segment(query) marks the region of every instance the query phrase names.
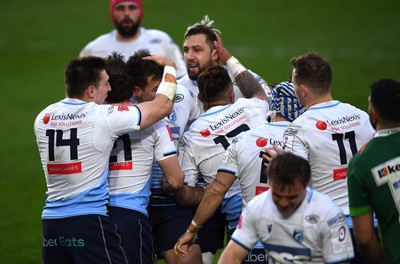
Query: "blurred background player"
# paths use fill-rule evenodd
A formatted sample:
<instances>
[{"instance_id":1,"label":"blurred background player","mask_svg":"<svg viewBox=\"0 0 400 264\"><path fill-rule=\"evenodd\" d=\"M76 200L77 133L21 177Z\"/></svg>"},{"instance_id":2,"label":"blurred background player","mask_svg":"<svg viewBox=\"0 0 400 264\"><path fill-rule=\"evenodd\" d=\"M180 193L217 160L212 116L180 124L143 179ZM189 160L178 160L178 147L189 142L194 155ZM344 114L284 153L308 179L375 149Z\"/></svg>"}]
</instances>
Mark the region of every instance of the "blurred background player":
<instances>
[{"instance_id":1,"label":"blurred background player","mask_svg":"<svg viewBox=\"0 0 400 264\"><path fill-rule=\"evenodd\" d=\"M110 158L108 180L110 194L108 210L111 221L117 225L117 230L121 238L121 243L125 250L130 263L154 263L154 251L150 225L148 219L147 205L149 204L151 175L153 164L153 159L157 161L164 173L166 179L172 187L172 191L179 189L182 185L184 176L180 168L176 150L167 122L160 120L151 126L139 132L121 135L115 142ZM108 94L107 103L120 105L121 107L135 105L131 101L135 85L134 80L128 72L126 65L121 55L111 55L106 58L106 70L110 77L109 82L113 88ZM161 75L157 81L161 81L163 65L174 63L166 58L160 58Z\"/></svg>"},{"instance_id":2,"label":"blurred background player","mask_svg":"<svg viewBox=\"0 0 400 264\"><path fill-rule=\"evenodd\" d=\"M353 220L355 239L361 251L371 263L400 263L400 245L399 241L400 233L400 117L400 83L390 79L379 79L372 84L370 96L368 100L368 111L371 123L377 131L373 139L361 149L359 153L351 159L348 168L348 182L350 214ZM379 226L381 241L377 238L373 220L373 211L375 211Z\"/></svg>"},{"instance_id":3,"label":"blurred background player","mask_svg":"<svg viewBox=\"0 0 400 264\"><path fill-rule=\"evenodd\" d=\"M287 82L283 82L273 87L269 101L271 109L268 114L270 122L265 121L263 125L253 128L238 135L227 149L225 153L216 177L206 190L193 218L198 225L203 226L219 207L222 202L225 195L236 179L239 180L242 194L243 208L257 195L269 189L269 182L260 152L275 145L279 146L283 145L282 138L284 131L289 124L305 110L303 106L299 104L295 95L293 84ZM252 249L251 254L245 258L243 263L267 263L265 256L264 248L260 242ZM179 248L184 244L190 244L193 240L194 234L185 232L174 247ZM254 261L253 255L257 255L257 261Z\"/></svg>"},{"instance_id":4,"label":"blurred background player","mask_svg":"<svg viewBox=\"0 0 400 264\"><path fill-rule=\"evenodd\" d=\"M114 54L122 54L126 60L136 51L140 49L146 49L150 50L151 54L160 54L168 57L175 62L177 70L177 79L186 74L185 64L181 52L179 48L167 33L156 29L148 29L141 27L144 15L144 8L141 0L111 0L109 7L110 17L115 27L115 29L110 32L100 36L86 45L80 53L80 56L87 56L89 55L103 57Z\"/></svg>"},{"instance_id":5,"label":"blurred background player","mask_svg":"<svg viewBox=\"0 0 400 264\"><path fill-rule=\"evenodd\" d=\"M218 263L225 264L240 263L245 257L257 241L261 241L267 254L269 263L347 263L354 255L353 247L346 220L341 209L326 195L320 193L308 187L311 174L310 165L304 158L285 152L275 157L269 164L267 172L270 182L270 189L252 199L242 213L239 224L227 246L222 253Z\"/></svg>"}]
</instances>

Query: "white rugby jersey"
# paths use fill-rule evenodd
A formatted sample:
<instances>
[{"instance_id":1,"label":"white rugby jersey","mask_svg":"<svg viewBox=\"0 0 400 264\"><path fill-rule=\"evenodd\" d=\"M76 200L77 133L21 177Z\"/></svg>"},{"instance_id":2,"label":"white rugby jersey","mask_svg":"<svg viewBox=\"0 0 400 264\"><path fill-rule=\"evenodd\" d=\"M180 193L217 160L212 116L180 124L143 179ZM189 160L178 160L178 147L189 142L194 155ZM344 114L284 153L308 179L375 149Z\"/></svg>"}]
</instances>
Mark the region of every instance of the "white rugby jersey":
<instances>
[{"instance_id":1,"label":"white rugby jersey","mask_svg":"<svg viewBox=\"0 0 400 264\"><path fill-rule=\"evenodd\" d=\"M372 139L375 132L370 123L368 114L361 110L349 104L334 100L318 104L311 107L289 125L284 135L285 147L285 151L291 152L308 160L311 166L312 174L310 183L312 188L327 195L342 208L343 212L347 215L349 214L347 183L346 176L348 163L353 156L361 147Z\"/></svg>"},{"instance_id":2,"label":"white rugby jersey","mask_svg":"<svg viewBox=\"0 0 400 264\"><path fill-rule=\"evenodd\" d=\"M180 49L166 32L154 29L148 29L141 27L140 30L140 36L132 42L125 42L117 40L116 35L118 31L114 30L106 34L100 36L86 45L80 53L80 56L93 56L106 57L113 54L122 54L126 60L138 50L141 49L145 49L149 50L151 54L160 54L171 58L175 63L177 67L177 78L181 77L187 73L186 66Z\"/></svg>"},{"instance_id":3,"label":"white rugby jersey","mask_svg":"<svg viewBox=\"0 0 400 264\"><path fill-rule=\"evenodd\" d=\"M141 212L147 216L147 205L149 204L151 175L154 160L158 161L176 155L177 152L175 147L170 129L166 121L160 121L151 126L138 132L134 133L125 134L119 137L116 141L110 157L108 182L110 190L110 198L109 205L119 207L130 209Z\"/></svg>"},{"instance_id":4,"label":"white rugby jersey","mask_svg":"<svg viewBox=\"0 0 400 264\"><path fill-rule=\"evenodd\" d=\"M196 103L193 107L190 117L189 121L193 121L198 116L203 113L204 113L203 105L200 100L198 100L197 96L199 92L197 81L191 80L187 74L186 75L179 79L178 79L177 83L180 84L184 86L195 94L196 102ZM224 66L228 71L230 77L233 83L233 88L235 97L235 101L240 98L244 98L244 96L237 85L234 78L232 74L226 66ZM271 91L267 84L267 82L261 77L255 73L250 70L248 70L257 80L265 91L268 97L270 95Z\"/></svg>"},{"instance_id":5,"label":"white rugby jersey","mask_svg":"<svg viewBox=\"0 0 400 264\"><path fill-rule=\"evenodd\" d=\"M248 250L251 250L254 244L260 240L264 247L268 256L269 263L337 263L347 261L354 257L354 253L350 234L344 214L338 206L332 202L330 198L307 187L307 193L303 202L290 217L286 218L282 217L272 199L271 191L269 190L255 197L243 211L237 228L233 234L231 239Z\"/></svg>"},{"instance_id":6,"label":"white rugby jersey","mask_svg":"<svg viewBox=\"0 0 400 264\"><path fill-rule=\"evenodd\" d=\"M219 167L218 171L223 171L234 175L239 179L244 207L255 196L269 189L269 183L263 158L260 155L260 151L265 151L265 149L272 149L274 145L276 145L281 148L283 147L283 135L284 131L291 122L285 121L278 121L280 122L267 123L249 130L240 134L234 139L232 143L224 153L224 157Z\"/></svg>"},{"instance_id":7,"label":"white rugby jersey","mask_svg":"<svg viewBox=\"0 0 400 264\"><path fill-rule=\"evenodd\" d=\"M141 114L139 108L132 106L124 106L98 105L94 103L90 103L76 99L67 98L49 106L39 113L34 124L34 129L47 184L46 201L42 215L42 219L50 219L89 214L101 214L106 215L106 205L108 198L108 190L107 181L109 157L115 140L121 135L139 130Z\"/></svg>"},{"instance_id":8,"label":"white rugby jersey","mask_svg":"<svg viewBox=\"0 0 400 264\"><path fill-rule=\"evenodd\" d=\"M195 186L198 181L198 175L200 172L204 179L207 183L211 183L215 177L225 151L231 143L235 136L240 133L263 124L266 120L266 114L268 111L268 104L266 101L254 98L248 99L240 98L233 104L212 107L193 122L188 131L185 132L180 142L179 149L179 155L181 167L185 174L185 181L190 186ZM237 182L236 187L230 189L225 197L230 197L235 194L240 193L240 189Z\"/></svg>"},{"instance_id":9,"label":"white rugby jersey","mask_svg":"<svg viewBox=\"0 0 400 264\"><path fill-rule=\"evenodd\" d=\"M164 119L168 122L171 131L176 148L178 148L179 141L185 129L189 119L190 110L193 106L195 102L195 97L193 93L185 87L178 84L173 108L172 113ZM162 171L157 162L154 162L152 173L151 184L151 194L152 198L150 203L152 206L169 204L171 205L176 204L174 200L170 198L170 196L165 194L162 189L162 178L164 175Z\"/></svg>"}]
</instances>

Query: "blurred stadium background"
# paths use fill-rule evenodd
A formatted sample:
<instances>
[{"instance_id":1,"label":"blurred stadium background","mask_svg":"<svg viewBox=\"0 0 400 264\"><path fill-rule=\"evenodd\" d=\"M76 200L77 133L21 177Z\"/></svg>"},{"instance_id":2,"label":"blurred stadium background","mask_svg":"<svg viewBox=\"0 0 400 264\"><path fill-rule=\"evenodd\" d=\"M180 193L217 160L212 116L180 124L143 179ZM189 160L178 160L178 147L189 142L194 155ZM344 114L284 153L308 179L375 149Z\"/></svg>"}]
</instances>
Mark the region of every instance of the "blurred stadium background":
<instances>
[{"instance_id":1,"label":"blurred stadium background","mask_svg":"<svg viewBox=\"0 0 400 264\"><path fill-rule=\"evenodd\" d=\"M215 26L222 31L222 37L225 45L244 65L260 75L270 83L287 79L291 72L289 61L291 57L310 51L315 51L331 61L334 74L333 94L335 98L355 105L366 110L370 84L377 78L392 78L400 81L400 2L395 0L314 1L264 0L233 1L223 0L184 1L144 0L145 12L143 26L150 28L157 28L168 32L177 44L181 46L183 34L188 26L198 21L207 13L215 22ZM113 28L109 19L108 0L43 0L37 1L19 0L15 1L2 1L2 13L0 17L0 73L2 101L0 107L4 115L0 131L2 141L0 145L1 160L0 195L0 262L5 263L41 263L41 226L40 217L45 195L45 183L33 132L33 121L39 111L46 106L64 97L64 68L69 60L77 55L83 46L89 41Z\"/></svg>"}]
</instances>

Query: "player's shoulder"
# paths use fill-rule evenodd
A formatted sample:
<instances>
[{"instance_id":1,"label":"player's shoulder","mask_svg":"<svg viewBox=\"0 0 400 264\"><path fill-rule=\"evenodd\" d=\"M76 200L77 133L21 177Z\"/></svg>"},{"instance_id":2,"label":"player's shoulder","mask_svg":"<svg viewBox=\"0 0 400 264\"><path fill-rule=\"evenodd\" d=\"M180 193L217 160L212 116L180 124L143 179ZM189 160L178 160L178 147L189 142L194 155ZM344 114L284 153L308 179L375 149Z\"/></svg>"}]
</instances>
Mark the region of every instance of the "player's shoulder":
<instances>
[{"instance_id":1,"label":"player's shoulder","mask_svg":"<svg viewBox=\"0 0 400 264\"><path fill-rule=\"evenodd\" d=\"M317 191L310 188L307 188L309 193L305 199L306 199L308 203L312 206L314 212L317 213L322 216L331 214L330 212L336 213L340 213L341 211L340 207L333 202L331 198L327 195L323 193Z\"/></svg>"},{"instance_id":2,"label":"player's shoulder","mask_svg":"<svg viewBox=\"0 0 400 264\"><path fill-rule=\"evenodd\" d=\"M85 47L89 48L95 46L100 45L106 43L107 43L111 40L114 39L115 34L115 30L113 30L109 32L101 35L90 41Z\"/></svg>"},{"instance_id":3,"label":"player's shoulder","mask_svg":"<svg viewBox=\"0 0 400 264\"><path fill-rule=\"evenodd\" d=\"M158 38L158 39L170 41L171 39L170 35L166 32L158 29L149 29L141 27L141 31L144 36L154 38Z\"/></svg>"}]
</instances>

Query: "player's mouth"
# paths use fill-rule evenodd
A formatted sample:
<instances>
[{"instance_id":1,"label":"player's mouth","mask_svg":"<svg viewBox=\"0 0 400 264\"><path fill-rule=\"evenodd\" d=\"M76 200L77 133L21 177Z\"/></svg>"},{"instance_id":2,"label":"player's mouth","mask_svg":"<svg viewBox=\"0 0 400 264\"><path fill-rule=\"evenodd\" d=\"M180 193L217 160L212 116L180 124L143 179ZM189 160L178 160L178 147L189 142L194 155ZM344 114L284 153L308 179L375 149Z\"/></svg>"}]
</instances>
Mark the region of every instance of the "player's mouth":
<instances>
[{"instance_id":1,"label":"player's mouth","mask_svg":"<svg viewBox=\"0 0 400 264\"><path fill-rule=\"evenodd\" d=\"M192 63L194 64L188 64L188 70L191 72L197 72L199 68L199 65L196 63Z\"/></svg>"}]
</instances>

